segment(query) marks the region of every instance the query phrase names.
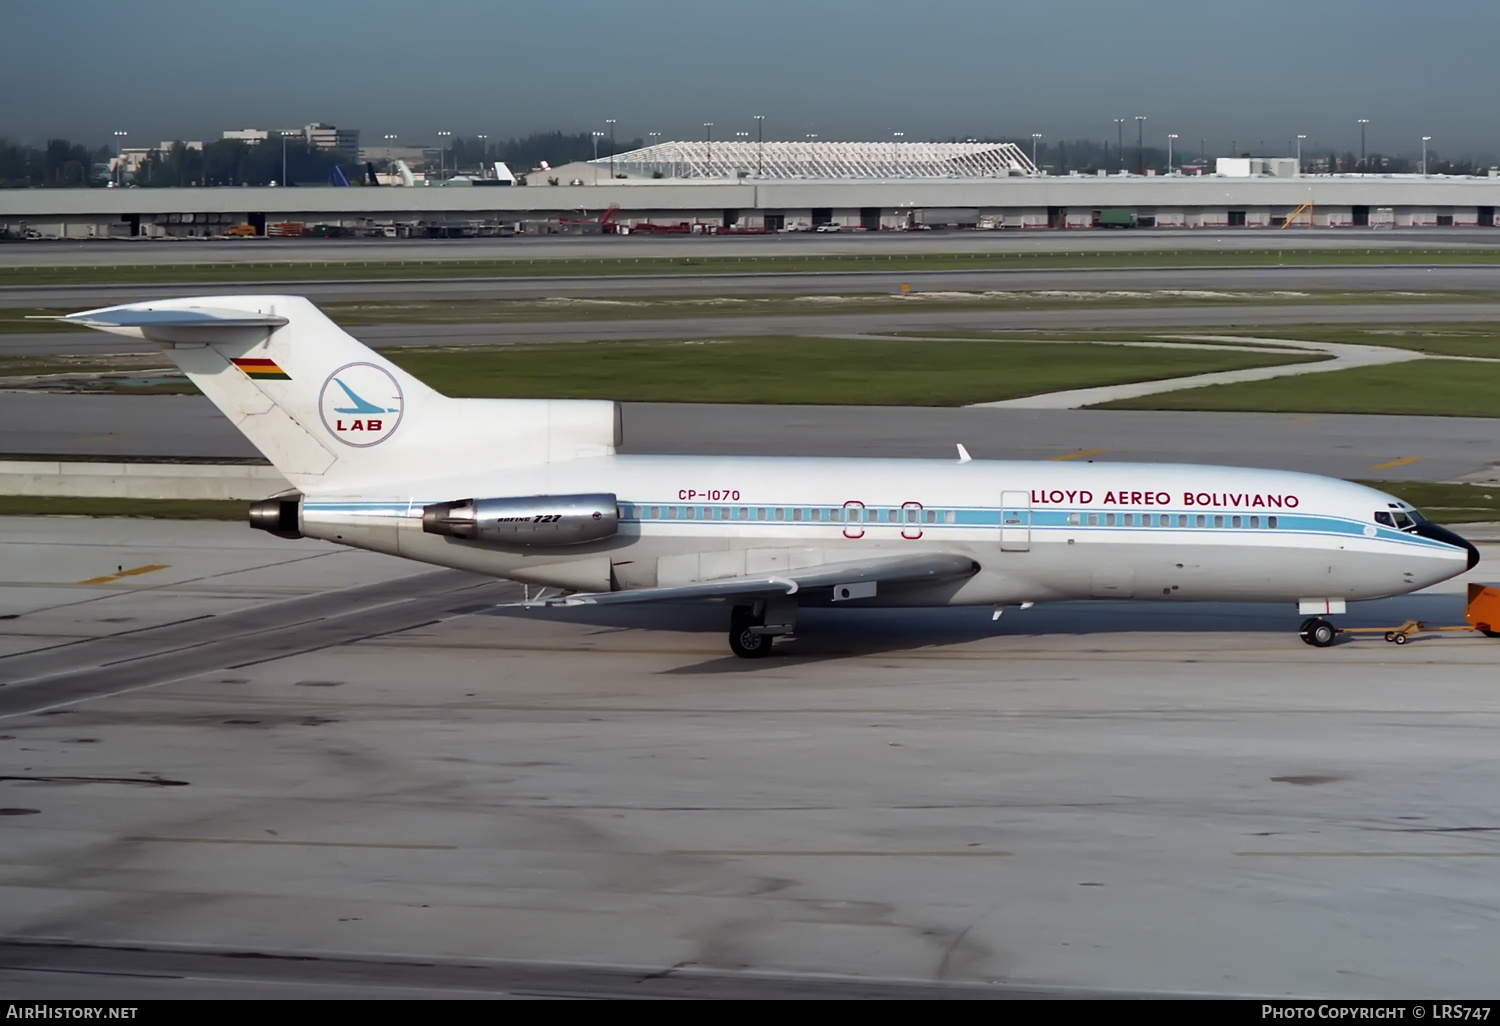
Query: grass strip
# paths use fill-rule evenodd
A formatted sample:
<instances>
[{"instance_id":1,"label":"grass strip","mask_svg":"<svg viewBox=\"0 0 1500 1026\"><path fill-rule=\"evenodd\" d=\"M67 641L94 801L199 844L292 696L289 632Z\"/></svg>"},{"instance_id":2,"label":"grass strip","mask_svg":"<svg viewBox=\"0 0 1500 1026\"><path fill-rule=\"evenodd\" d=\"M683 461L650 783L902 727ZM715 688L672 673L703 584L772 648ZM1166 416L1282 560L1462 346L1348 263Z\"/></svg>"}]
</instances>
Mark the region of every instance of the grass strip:
<instances>
[{"instance_id":1,"label":"grass strip","mask_svg":"<svg viewBox=\"0 0 1500 1026\"><path fill-rule=\"evenodd\" d=\"M1111 409L1276 412L1487 417L1500 417L1500 364L1424 358L1403 363L1182 390L1105 403L1095 408Z\"/></svg>"},{"instance_id":2,"label":"grass strip","mask_svg":"<svg viewBox=\"0 0 1500 1026\"><path fill-rule=\"evenodd\" d=\"M1236 351L1153 349L1095 344L1064 344L988 341L924 343L893 339L844 339L769 336L744 339L634 342L590 342L519 346L387 349L386 356L445 395L476 397L551 398L606 398L628 401L776 404L955 406L1062 390L1314 360L1322 357Z\"/></svg>"},{"instance_id":3,"label":"grass strip","mask_svg":"<svg viewBox=\"0 0 1500 1026\"><path fill-rule=\"evenodd\" d=\"M105 497L31 496L0 495L0 514L13 516L62 515L100 517L133 517L157 519L243 521L247 519L249 502L241 500L163 500Z\"/></svg>"},{"instance_id":4,"label":"grass strip","mask_svg":"<svg viewBox=\"0 0 1500 1026\"><path fill-rule=\"evenodd\" d=\"M1500 486L1425 482L1364 480L1356 482L1398 497L1418 508L1433 522L1450 524L1500 521Z\"/></svg>"},{"instance_id":5,"label":"grass strip","mask_svg":"<svg viewBox=\"0 0 1500 1026\"><path fill-rule=\"evenodd\" d=\"M1194 249L1112 252L990 252L935 254L856 253L805 255L668 256L591 258L541 257L479 260L391 259L327 261L245 260L233 262L124 265L28 266L0 267L0 285L255 283L339 280L374 280L706 274L739 274L990 269L1131 268L1380 265L1500 265L1500 248L1478 247L1427 249L1345 247L1325 250L1275 249L1227 251Z\"/></svg>"}]
</instances>

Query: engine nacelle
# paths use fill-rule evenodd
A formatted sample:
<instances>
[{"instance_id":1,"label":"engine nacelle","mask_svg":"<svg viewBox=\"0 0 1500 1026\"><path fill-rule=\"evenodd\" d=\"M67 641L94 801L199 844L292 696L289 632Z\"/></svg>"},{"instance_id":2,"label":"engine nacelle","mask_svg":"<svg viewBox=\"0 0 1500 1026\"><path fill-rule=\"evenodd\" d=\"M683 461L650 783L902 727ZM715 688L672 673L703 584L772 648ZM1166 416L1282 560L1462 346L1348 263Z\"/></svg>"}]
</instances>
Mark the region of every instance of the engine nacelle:
<instances>
[{"instance_id":1,"label":"engine nacelle","mask_svg":"<svg viewBox=\"0 0 1500 1026\"><path fill-rule=\"evenodd\" d=\"M568 546L606 539L616 534L618 527L617 499L613 493L472 499L428 505L423 508L423 531L486 544L509 546L546 547Z\"/></svg>"},{"instance_id":2,"label":"engine nacelle","mask_svg":"<svg viewBox=\"0 0 1500 1026\"><path fill-rule=\"evenodd\" d=\"M299 512L301 493L291 492L252 503L248 513L249 524L253 528L266 531L276 536L289 539L300 539L304 536L300 529Z\"/></svg>"}]
</instances>

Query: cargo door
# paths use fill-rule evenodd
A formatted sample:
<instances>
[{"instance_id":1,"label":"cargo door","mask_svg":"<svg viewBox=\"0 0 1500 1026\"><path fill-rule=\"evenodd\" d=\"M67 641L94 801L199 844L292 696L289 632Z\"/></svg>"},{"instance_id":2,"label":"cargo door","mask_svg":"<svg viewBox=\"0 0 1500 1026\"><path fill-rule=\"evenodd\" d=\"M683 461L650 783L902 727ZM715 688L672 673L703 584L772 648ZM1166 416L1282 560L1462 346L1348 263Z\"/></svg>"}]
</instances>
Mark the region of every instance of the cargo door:
<instances>
[{"instance_id":1,"label":"cargo door","mask_svg":"<svg viewBox=\"0 0 1500 1026\"><path fill-rule=\"evenodd\" d=\"M1003 491L1001 511L1001 551L1030 551L1030 493L1025 491Z\"/></svg>"}]
</instances>

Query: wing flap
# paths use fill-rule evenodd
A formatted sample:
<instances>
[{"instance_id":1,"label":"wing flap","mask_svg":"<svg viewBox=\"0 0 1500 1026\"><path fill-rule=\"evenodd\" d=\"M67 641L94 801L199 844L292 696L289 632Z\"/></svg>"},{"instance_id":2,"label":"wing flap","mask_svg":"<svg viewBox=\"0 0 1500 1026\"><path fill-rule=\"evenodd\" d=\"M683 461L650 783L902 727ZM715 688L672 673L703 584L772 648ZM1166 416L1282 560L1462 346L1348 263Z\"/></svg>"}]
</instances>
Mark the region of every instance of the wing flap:
<instances>
[{"instance_id":1,"label":"wing flap","mask_svg":"<svg viewBox=\"0 0 1500 1026\"><path fill-rule=\"evenodd\" d=\"M577 593L528 603L532 605L557 606L602 605L699 600L758 595L792 595L802 590L862 583L906 584L924 581L937 581L971 576L979 570L979 564L967 555L946 553L874 558L673 586L598 593Z\"/></svg>"}]
</instances>

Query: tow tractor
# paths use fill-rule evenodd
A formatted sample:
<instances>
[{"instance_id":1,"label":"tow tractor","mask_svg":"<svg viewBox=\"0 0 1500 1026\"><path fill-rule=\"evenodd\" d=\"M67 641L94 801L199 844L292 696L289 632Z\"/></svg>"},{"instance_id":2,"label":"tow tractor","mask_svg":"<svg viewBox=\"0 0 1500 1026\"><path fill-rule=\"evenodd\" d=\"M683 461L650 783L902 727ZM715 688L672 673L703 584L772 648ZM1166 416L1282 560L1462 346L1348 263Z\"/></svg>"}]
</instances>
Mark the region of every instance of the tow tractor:
<instances>
[{"instance_id":1,"label":"tow tractor","mask_svg":"<svg viewBox=\"0 0 1500 1026\"><path fill-rule=\"evenodd\" d=\"M1402 646L1421 633L1451 632L1475 630L1490 638L1500 638L1500 587L1469 583L1465 613L1466 625L1432 625L1424 621L1409 619L1395 627L1364 627L1338 628L1324 619L1316 617L1304 621L1299 629L1299 637L1306 643L1315 647L1329 647L1342 634L1381 634L1386 642Z\"/></svg>"}]
</instances>

